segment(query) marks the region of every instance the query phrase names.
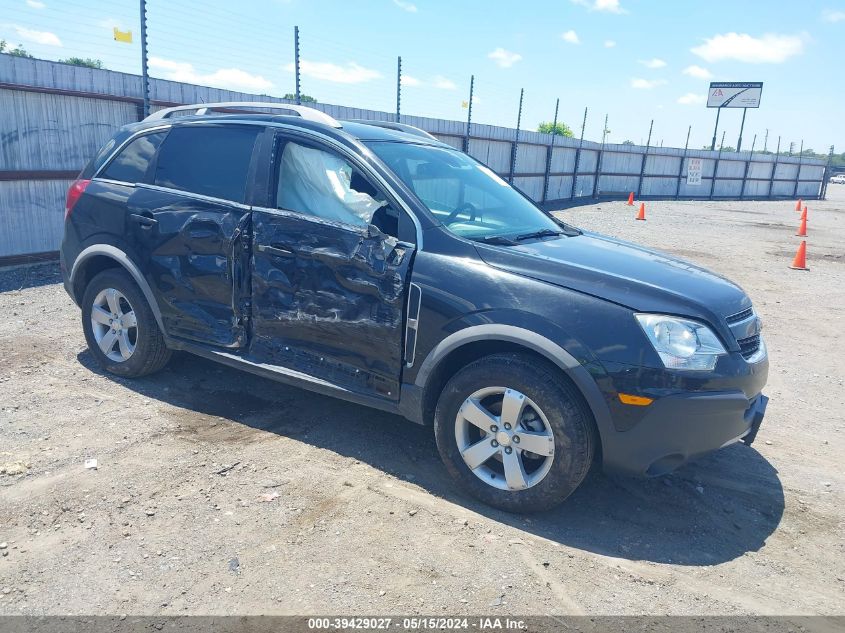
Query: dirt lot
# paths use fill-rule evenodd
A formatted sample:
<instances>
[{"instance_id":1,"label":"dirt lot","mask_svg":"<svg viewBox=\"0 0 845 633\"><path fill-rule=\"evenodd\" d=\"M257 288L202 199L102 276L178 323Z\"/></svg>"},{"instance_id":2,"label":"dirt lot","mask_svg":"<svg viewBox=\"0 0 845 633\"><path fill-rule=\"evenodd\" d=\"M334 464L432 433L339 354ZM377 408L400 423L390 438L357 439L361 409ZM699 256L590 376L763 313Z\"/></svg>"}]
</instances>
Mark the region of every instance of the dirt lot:
<instances>
[{"instance_id":1,"label":"dirt lot","mask_svg":"<svg viewBox=\"0 0 845 633\"><path fill-rule=\"evenodd\" d=\"M845 612L845 440L843 362L845 355L845 186L831 186L831 202L810 203L809 273L788 269L797 245L797 216L790 203L650 203L647 222L634 222L632 208L608 202L563 213L572 223L658 248L712 268L739 282L750 294L763 319L771 360L769 413L754 448L736 445L667 477L645 481L592 474L570 501L552 512L524 517L493 511L456 492L441 466L430 431L386 414L284 386L182 354L157 376L129 382L102 374L85 348L77 309L63 291L54 265L0 272L0 465L11 472L0 476L0 614L448 613L569 614L836 614ZM98 470L84 468L87 458L98 459Z\"/></svg>"}]
</instances>

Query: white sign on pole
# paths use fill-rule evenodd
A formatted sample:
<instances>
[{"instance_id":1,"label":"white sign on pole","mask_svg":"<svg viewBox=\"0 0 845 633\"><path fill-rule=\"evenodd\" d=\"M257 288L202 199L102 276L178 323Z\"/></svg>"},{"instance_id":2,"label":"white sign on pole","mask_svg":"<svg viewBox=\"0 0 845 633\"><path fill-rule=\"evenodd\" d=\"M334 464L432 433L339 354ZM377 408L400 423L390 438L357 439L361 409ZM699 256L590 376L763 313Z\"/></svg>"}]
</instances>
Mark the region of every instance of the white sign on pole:
<instances>
[{"instance_id":1,"label":"white sign on pole","mask_svg":"<svg viewBox=\"0 0 845 633\"><path fill-rule=\"evenodd\" d=\"M702 177L702 158L689 158L687 164L687 185L700 185Z\"/></svg>"},{"instance_id":2,"label":"white sign on pole","mask_svg":"<svg viewBox=\"0 0 845 633\"><path fill-rule=\"evenodd\" d=\"M758 108L760 104L763 82L711 82L708 94L707 107L728 108Z\"/></svg>"}]
</instances>

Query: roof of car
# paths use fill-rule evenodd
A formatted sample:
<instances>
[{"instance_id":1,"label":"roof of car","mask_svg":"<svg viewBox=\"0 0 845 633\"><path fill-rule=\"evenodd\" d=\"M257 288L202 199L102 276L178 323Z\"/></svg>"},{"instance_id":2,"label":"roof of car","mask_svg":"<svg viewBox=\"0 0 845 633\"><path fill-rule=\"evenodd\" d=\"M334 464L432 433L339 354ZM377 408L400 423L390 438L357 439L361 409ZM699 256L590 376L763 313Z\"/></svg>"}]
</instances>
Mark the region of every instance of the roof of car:
<instances>
[{"instance_id":1,"label":"roof of car","mask_svg":"<svg viewBox=\"0 0 845 633\"><path fill-rule=\"evenodd\" d=\"M127 126L131 129L141 129L160 126L164 123L177 125L187 123L209 123L240 120L263 121L270 123L285 123L335 136L344 133L359 141L380 141L401 142L441 146L449 146L439 141L421 135L355 121L342 121L342 128L336 128L305 120L297 116L266 114L268 113L220 113L212 116L206 115L184 115L166 119L148 120Z\"/></svg>"}]
</instances>

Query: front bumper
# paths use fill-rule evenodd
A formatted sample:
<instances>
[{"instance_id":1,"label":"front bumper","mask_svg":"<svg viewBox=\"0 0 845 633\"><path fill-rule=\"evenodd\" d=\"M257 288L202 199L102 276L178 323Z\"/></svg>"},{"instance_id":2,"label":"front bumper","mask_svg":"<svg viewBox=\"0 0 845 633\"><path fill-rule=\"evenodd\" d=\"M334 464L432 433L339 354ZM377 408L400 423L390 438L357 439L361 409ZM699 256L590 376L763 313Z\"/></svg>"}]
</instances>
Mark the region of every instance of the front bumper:
<instances>
[{"instance_id":1,"label":"front bumper","mask_svg":"<svg viewBox=\"0 0 845 633\"><path fill-rule=\"evenodd\" d=\"M636 426L626 431L613 434L611 438L603 438L604 464L606 470L630 475L647 476L658 476L673 470L690 460L738 441L750 444L754 441L765 414L768 398L761 393L749 400L742 391L681 394L662 398L649 405L649 410Z\"/></svg>"}]
</instances>

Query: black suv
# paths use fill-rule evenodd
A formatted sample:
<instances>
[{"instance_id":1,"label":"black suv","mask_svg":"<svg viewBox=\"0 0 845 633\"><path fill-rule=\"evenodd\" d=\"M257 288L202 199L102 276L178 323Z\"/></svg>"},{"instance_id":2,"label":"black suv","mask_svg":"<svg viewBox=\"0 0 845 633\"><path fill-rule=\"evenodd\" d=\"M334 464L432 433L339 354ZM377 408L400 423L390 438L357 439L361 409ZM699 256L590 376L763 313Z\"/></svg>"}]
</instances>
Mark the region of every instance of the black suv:
<instances>
[{"instance_id":1,"label":"black suv","mask_svg":"<svg viewBox=\"0 0 845 633\"><path fill-rule=\"evenodd\" d=\"M385 122L339 122L315 109L277 104L229 103L173 107L120 130L85 168L68 192L61 262L67 291L82 310L82 326L91 353L106 370L123 377L138 377L163 368L173 350L183 350L269 378L394 413L432 427L448 472L470 493L493 506L513 511L541 510L562 501L581 483L594 460L610 471L654 476L669 472L691 458L741 440L750 445L764 416L768 359L749 297L735 284L697 266L628 243L579 230L544 212L486 166L417 129Z\"/></svg>"}]
</instances>

